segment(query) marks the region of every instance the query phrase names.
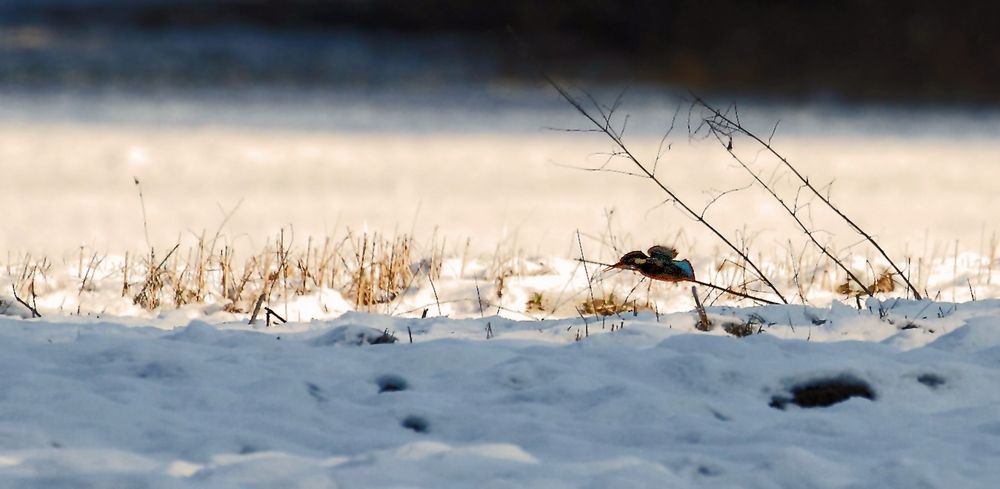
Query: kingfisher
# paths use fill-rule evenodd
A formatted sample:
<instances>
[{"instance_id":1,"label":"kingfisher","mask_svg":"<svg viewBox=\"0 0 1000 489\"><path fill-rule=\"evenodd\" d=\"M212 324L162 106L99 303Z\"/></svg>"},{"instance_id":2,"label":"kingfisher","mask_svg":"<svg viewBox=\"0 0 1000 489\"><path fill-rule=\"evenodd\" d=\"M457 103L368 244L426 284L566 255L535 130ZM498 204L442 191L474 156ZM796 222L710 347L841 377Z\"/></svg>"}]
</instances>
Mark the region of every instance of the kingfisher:
<instances>
[{"instance_id":1,"label":"kingfisher","mask_svg":"<svg viewBox=\"0 0 1000 489\"><path fill-rule=\"evenodd\" d=\"M681 260L675 260L678 253L674 248L658 245L654 245L647 250L648 256L641 251L631 251L622 256L616 264L610 266L605 270L620 269L636 271L651 279L668 282L695 281L695 276L692 265L687 259Z\"/></svg>"}]
</instances>

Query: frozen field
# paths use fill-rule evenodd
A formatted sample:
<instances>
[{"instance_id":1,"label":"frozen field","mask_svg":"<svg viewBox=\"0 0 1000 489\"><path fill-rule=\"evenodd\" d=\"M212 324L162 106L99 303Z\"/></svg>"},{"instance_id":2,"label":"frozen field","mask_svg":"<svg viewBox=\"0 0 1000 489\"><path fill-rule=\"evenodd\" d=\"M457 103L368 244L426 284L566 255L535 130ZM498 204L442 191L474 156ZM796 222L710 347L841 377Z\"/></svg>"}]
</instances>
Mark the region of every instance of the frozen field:
<instances>
[{"instance_id":1,"label":"frozen field","mask_svg":"<svg viewBox=\"0 0 1000 489\"><path fill-rule=\"evenodd\" d=\"M584 134L547 131L546 127L582 127L552 93L497 91L480 95L386 94L195 96L167 99L101 94L6 94L0 104L0 204L5 209L0 248L6 252L0 295L0 485L14 487L396 488L400 487L991 488L999 486L1000 288L996 271L1000 123L993 113L906 109L751 106L741 114L765 134L782 118L774 144L816 182L833 182L832 198L895 257L930 300L912 300L902 287L866 300L835 291L844 278L817 257L802 255L803 239L756 187L727 195L706 213L725 233L743 237L752 254L798 305L764 305L699 288L712 327L700 331L689 286L645 282L630 272L605 272L574 259L613 262L622 252L658 243L677 246L702 280L732 287L741 278L706 232L663 200L647 180L566 168L601 165L607 143ZM680 122L657 172L666 183L700 207L720 193L748 183L722 148L690 138ZM628 139L640 155L653 155L677 104L639 91ZM816 209L812 221L854 271L872 277L887 266ZM248 325L257 299L287 323L267 313Z\"/></svg>"},{"instance_id":2,"label":"frozen field","mask_svg":"<svg viewBox=\"0 0 1000 489\"><path fill-rule=\"evenodd\" d=\"M964 304L870 301L862 311L839 305L824 309L783 306L708 310L716 323L752 323L763 332L744 338L693 330L694 316L688 313L610 317L605 327L592 320L586 337L582 320L514 321L493 316L480 319L406 319L350 313L333 320L250 328L243 322L194 322L175 329L157 329L161 321L86 317L0 320L4 375L0 383L0 480L7 487L285 487L289 488L474 487L624 487L861 488L865 487L992 488L998 484L1000 371L1000 307L995 300ZM823 398L838 385L846 401L827 407L798 407ZM377 344L385 332L397 335L398 343Z\"/></svg>"}]
</instances>

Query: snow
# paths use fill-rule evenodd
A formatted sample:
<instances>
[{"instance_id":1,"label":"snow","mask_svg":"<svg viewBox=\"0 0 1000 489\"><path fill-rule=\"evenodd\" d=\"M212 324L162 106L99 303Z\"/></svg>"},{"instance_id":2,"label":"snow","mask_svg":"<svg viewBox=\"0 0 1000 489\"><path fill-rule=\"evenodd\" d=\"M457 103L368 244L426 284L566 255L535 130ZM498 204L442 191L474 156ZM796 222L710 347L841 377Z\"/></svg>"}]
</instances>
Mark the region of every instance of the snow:
<instances>
[{"instance_id":1,"label":"snow","mask_svg":"<svg viewBox=\"0 0 1000 489\"><path fill-rule=\"evenodd\" d=\"M351 312L330 320L250 327L244 321L194 322L173 329L125 324L131 321L98 317L0 318L0 399L0 484L8 486L288 487L996 487L1000 429L996 419L1000 391L990 388L1000 380L1000 301L929 305L956 309L947 318L931 315L912 330L879 318L879 305L899 318L916 316L929 302L903 300L891 305L872 300L868 308L779 306L708 308L711 317L746 321L752 313L765 319L761 333L738 339L722 331L698 332L692 312L612 317L604 324L589 317L588 335L576 340L583 318L523 322L496 316L470 319L392 317ZM812 381L853 378L872 388L873 400L856 397L827 407L774 409L771 402ZM375 342L387 332L400 340L392 344Z\"/></svg>"}]
</instances>

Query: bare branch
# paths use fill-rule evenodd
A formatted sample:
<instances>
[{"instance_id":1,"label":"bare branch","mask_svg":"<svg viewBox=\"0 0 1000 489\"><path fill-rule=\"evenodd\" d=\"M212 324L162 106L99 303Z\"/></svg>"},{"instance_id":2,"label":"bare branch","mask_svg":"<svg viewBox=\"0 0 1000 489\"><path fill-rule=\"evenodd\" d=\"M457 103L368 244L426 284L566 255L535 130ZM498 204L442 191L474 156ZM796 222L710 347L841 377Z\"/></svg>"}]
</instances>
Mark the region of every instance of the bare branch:
<instances>
[{"instance_id":1,"label":"bare branch","mask_svg":"<svg viewBox=\"0 0 1000 489\"><path fill-rule=\"evenodd\" d=\"M720 192L716 195L705 205L700 214L701 217L703 217L710 207L723 197L728 194L747 189L753 186L753 182L743 187L735 188Z\"/></svg>"},{"instance_id":2,"label":"bare branch","mask_svg":"<svg viewBox=\"0 0 1000 489\"><path fill-rule=\"evenodd\" d=\"M671 134L675 126L677 117L680 111L680 105L679 103L675 110L669 126L660 139L655 159L653 165L652 173L655 174L660 160L664 152L664 145L666 141ZM667 144L666 149L670 151L671 145Z\"/></svg>"},{"instance_id":3,"label":"bare branch","mask_svg":"<svg viewBox=\"0 0 1000 489\"><path fill-rule=\"evenodd\" d=\"M586 167L561 163L550 161L549 163L558 167L571 169L590 172L604 172L620 174L633 177L646 178L645 175L640 174L623 170L612 169L601 167Z\"/></svg>"},{"instance_id":4,"label":"bare branch","mask_svg":"<svg viewBox=\"0 0 1000 489\"><path fill-rule=\"evenodd\" d=\"M772 187L763 182L758 174L745 163L730 147L726 150L732 158L750 174L758 184L766 190L792 218L804 233L820 251L847 274L851 281L855 282L868 296L873 296L872 291L838 258L831 253L826 246L819 242L814 235L814 231L804 223L797 213L795 209L791 208L775 191ZM717 134L716 137L721 145L723 143L721 136Z\"/></svg>"},{"instance_id":5,"label":"bare branch","mask_svg":"<svg viewBox=\"0 0 1000 489\"><path fill-rule=\"evenodd\" d=\"M594 300L594 296L592 282L589 271L586 266L587 262L584 253L581 239L579 230L577 230L577 239L581 257L580 259L584 269L588 284L588 288L590 297L591 305L595 304ZM595 306L595 319L596 317L596 308ZM587 334L589 337L589 330L587 330Z\"/></svg>"},{"instance_id":6,"label":"bare branch","mask_svg":"<svg viewBox=\"0 0 1000 489\"><path fill-rule=\"evenodd\" d=\"M674 203L673 199L668 198L656 205L648 209L645 214L645 217L648 217L650 213L659 208L669 203Z\"/></svg>"},{"instance_id":7,"label":"bare branch","mask_svg":"<svg viewBox=\"0 0 1000 489\"><path fill-rule=\"evenodd\" d=\"M541 129L543 130L557 132L578 133L603 133L603 131L599 129L587 128L562 128L550 126L542 126Z\"/></svg>"},{"instance_id":8,"label":"bare branch","mask_svg":"<svg viewBox=\"0 0 1000 489\"><path fill-rule=\"evenodd\" d=\"M730 288L723 287L710 283L697 280L687 280L690 282L717 290L724 293L766 304L777 304L776 302L739 292ZM610 264L583 259L577 259L580 263L600 265L606 267Z\"/></svg>"},{"instance_id":9,"label":"bare branch","mask_svg":"<svg viewBox=\"0 0 1000 489\"><path fill-rule=\"evenodd\" d=\"M763 272L749 257L743 250L737 247L717 229L686 204L635 157L618 136L601 124L593 114L586 110L576 98L570 94L560 85L547 76L547 80L567 102L583 116L598 127L605 127L605 133L628 158L644 174L659 188L678 204L682 209L710 231L721 241L740 256L782 301L787 304L787 301L778 289L766 276Z\"/></svg>"},{"instance_id":10,"label":"bare branch","mask_svg":"<svg viewBox=\"0 0 1000 489\"><path fill-rule=\"evenodd\" d=\"M866 232L831 202L828 195L824 196L820 191L809 182L808 178L804 175L783 156L774 149L771 145L741 125L737 116L735 121L709 104L696 94L690 91L690 94L697 104L711 112L715 118L731 127L740 133L746 135L765 148L774 156L802 182L813 193L831 210L859 234L881 254L906 284L916 299L920 300L921 296L916 288L908 279L902 271L870 234Z\"/></svg>"},{"instance_id":11,"label":"bare branch","mask_svg":"<svg viewBox=\"0 0 1000 489\"><path fill-rule=\"evenodd\" d=\"M623 122L622 127L619 132L619 137L624 137L624 135L626 131L629 119L629 115L627 113L623 119Z\"/></svg>"},{"instance_id":12,"label":"bare branch","mask_svg":"<svg viewBox=\"0 0 1000 489\"><path fill-rule=\"evenodd\" d=\"M29 304L18 296L15 285L12 283L12 289L14 297L19 303L28 308L31 313L33 318L39 318L43 316L38 312L36 308Z\"/></svg>"},{"instance_id":13,"label":"bare branch","mask_svg":"<svg viewBox=\"0 0 1000 489\"><path fill-rule=\"evenodd\" d=\"M628 90L628 87L626 87L621 90L616 98L609 111L609 113L612 113L619 108L620 108L624 100L624 98Z\"/></svg>"},{"instance_id":14,"label":"bare branch","mask_svg":"<svg viewBox=\"0 0 1000 489\"><path fill-rule=\"evenodd\" d=\"M769 146L770 145L778 127L781 121L782 120L778 119L773 126L770 134L767 141Z\"/></svg>"}]
</instances>

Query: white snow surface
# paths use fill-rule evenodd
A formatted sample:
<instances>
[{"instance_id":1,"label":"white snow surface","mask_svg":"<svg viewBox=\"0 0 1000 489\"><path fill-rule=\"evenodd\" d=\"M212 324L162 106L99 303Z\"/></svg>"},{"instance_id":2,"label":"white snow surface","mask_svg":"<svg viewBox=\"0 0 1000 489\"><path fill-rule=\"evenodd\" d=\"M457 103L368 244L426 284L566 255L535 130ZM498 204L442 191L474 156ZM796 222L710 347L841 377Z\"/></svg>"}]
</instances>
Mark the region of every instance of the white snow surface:
<instances>
[{"instance_id":1,"label":"white snow surface","mask_svg":"<svg viewBox=\"0 0 1000 489\"><path fill-rule=\"evenodd\" d=\"M708 308L716 329L696 332L693 312L630 315L526 322L503 318L400 318L351 312L329 320L250 327L243 321L195 321L170 329L161 320L88 316L55 316L36 319L0 317L0 487L282 487L286 488L495 487L915 488L991 488L1000 485L996 462L1000 456L1000 300L957 304L873 299L859 309L836 302L829 308L782 306ZM825 408L770 407L774 399L787 399L795 387L830 379L851 379L869 386L873 398L853 397ZM727 335L718 324L748 321L755 314L759 333L743 338ZM387 331L399 342L369 344Z\"/></svg>"}]
</instances>

